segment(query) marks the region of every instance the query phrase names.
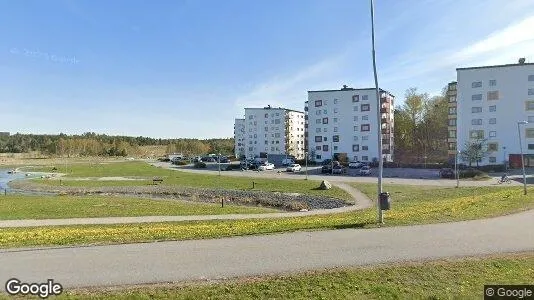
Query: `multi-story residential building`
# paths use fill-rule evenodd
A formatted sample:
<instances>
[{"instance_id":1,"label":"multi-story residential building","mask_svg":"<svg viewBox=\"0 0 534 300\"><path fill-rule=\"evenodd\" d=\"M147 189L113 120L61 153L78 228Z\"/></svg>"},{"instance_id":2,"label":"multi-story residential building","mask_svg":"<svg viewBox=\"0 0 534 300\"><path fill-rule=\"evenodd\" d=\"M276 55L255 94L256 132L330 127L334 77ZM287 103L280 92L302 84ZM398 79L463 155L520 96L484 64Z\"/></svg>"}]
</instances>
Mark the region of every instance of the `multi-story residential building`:
<instances>
[{"instance_id":1,"label":"multi-story residential building","mask_svg":"<svg viewBox=\"0 0 534 300\"><path fill-rule=\"evenodd\" d=\"M530 122L519 126L525 155L525 165L534 167L534 63L525 63L523 58L518 64L514 64L461 68L457 68L457 146L459 151L464 150L466 143L473 140L483 140L487 146L487 156L478 164L483 165L505 163L509 161L511 166L516 167L521 166L520 148L518 130L518 122L523 121Z\"/></svg>"},{"instance_id":2,"label":"multi-story residential building","mask_svg":"<svg viewBox=\"0 0 534 300\"><path fill-rule=\"evenodd\" d=\"M244 134L245 154L247 158L266 157L271 154L284 155L290 155L298 159L304 158L305 147L304 142L304 113L302 112L283 108L274 108L269 106L262 108L245 108L245 130Z\"/></svg>"},{"instance_id":3,"label":"multi-story residential building","mask_svg":"<svg viewBox=\"0 0 534 300\"><path fill-rule=\"evenodd\" d=\"M235 144L234 149L235 154L234 152L236 158L240 158L245 155L245 119L237 119L236 117L234 125L234 140Z\"/></svg>"},{"instance_id":4,"label":"multi-story residential building","mask_svg":"<svg viewBox=\"0 0 534 300\"><path fill-rule=\"evenodd\" d=\"M457 82L452 82L448 84L447 92L448 102L448 152L449 160L453 161L456 159L457 149L456 141L457 137Z\"/></svg>"},{"instance_id":5,"label":"multi-story residential building","mask_svg":"<svg viewBox=\"0 0 534 300\"><path fill-rule=\"evenodd\" d=\"M385 90L380 90L380 100L376 96L375 88L356 89L345 86L339 90L331 90L309 91L305 109L307 120L307 147L310 159L320 162L326 159L351 160L369 162L378 160L379 156L378 145L378 134L380 129L382 140L382 154L385 161L393 161L393 156L394 96ZM381 116L380 121L377 120L377 105L379 100Z\"/></svg>"}]
</instances>

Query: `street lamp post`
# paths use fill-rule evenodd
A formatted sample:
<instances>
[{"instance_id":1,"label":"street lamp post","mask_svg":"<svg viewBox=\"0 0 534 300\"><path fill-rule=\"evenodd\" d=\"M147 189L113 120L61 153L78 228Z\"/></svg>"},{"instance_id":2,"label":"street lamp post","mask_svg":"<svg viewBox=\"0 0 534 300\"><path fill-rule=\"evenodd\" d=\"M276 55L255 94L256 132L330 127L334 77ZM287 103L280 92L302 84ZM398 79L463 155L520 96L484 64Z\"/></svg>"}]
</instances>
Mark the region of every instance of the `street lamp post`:
<instances>
[{"instance_id":1,"label":"street lamp post","mask_svg":"<svg viewBox=\"0 0 534 300\"><path fill-rule=\"evenodd\" d=\"M378 214L378 223L383 225L383 215L382 210L380 206L380 196L382 192L383 161L382 148L381 125L381 115L380 110L381 104L380 93L378 84L378 80L376 66L375 42L374 29L374 1L370 0L371 11L372 47L372 55L374 76L377 104L377 120L377 124L378 147L377 151L379 152L378 192L377 206Z\"/></svg>"},{"instance_id":2,"label":"street lamp post","mask_svg":"<svg viewBox=\"0 0 534 300\"><path fill-rule=\"evenodd\" d=\"M518 123L517 121L518 131L519 141L521 157L521 161L523 177L524 195L527 195L527 191L526 174L525 170L524 157L522 145L522 140L521 136L520 125L523 125L528 124L528 121L519 121Z\"/></svg>"},{"instance_id":3,"label":"street lamp post","mask_svg":"<svg viewBox=\"0 0 534 300\"><path fill-rule=\"evenodd\" d=\"M507 167L506 152L506 146L503 146L503 161L505 172L507 172L507 169L508 165Z\"/></svg>"},{"instance_id":4,"label":"street lamp post","mask_svg":"<svg viewBox=\"0 0 534 300\"><path fill-rule=\"evenodd\" d=\"M305 152L305 172L306 178L304 179L308 180L308 152Z\"/></svg>"},{"instance_id":5,"label":"street lamp post","mask_svg":"<svg viewBox=\"0 0 534 300\"><path fill-rule=\"evenodd\" d=\"M460 151L458 149L455 153L455 170L456 184L456 188L459 188L459 180L458 163L458 156L460 155Z\"/></svg>"},{"instance_id":6,"label":"street lamp post","mask_svg":"<svg viewBox=\"0 0 534 300\"><path fill-rule=\"evenodd\" d=\"M218 153L218 173L219 177L221 175L220 160L220 155L222 154Z\"/></svg>"}]
</instances>

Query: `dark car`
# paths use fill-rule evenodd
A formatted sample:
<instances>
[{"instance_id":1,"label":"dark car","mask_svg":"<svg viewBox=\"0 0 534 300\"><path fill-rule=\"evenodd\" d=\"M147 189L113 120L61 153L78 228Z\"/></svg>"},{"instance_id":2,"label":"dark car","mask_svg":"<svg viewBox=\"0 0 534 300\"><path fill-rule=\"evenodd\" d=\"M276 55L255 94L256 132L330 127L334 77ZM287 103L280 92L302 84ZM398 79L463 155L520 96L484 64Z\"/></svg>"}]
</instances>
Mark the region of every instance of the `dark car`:
<instances>
[{"instance_id":1,"label":"dark car","mask_svg":"<svg viewBox=\"0 0 534 300\"><path fill-rule=\"evenodd\" d=\"M439 173L440 178L448 178L452 179L455 178L455 175L453 170L449 168L444 168L440 170Z\"/></svg>"},{"instance_id":2,"label":"dark car","mask_svg":"<svg viewBox=\"0 0 534 300\"><path fill-rule=\"evenodd\" d=\"M322 165L321 172L322 173L332 173L332 166L330 165L324 165L323 167Z\"/></svg>"}]
</instances>

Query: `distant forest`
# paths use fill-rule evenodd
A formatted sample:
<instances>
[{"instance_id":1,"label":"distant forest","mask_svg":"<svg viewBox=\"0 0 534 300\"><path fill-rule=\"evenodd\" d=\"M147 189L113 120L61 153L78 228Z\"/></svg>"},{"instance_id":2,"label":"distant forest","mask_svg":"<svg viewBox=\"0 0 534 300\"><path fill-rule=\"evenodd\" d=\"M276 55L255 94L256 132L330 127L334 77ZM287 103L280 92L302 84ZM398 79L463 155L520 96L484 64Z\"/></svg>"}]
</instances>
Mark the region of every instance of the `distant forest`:
<instances>
[{"instance_id":1,"label":"distant forest","mask_svg":"<svg viewBox=\"0 0 534 300\"><path fill-rule=\"evenodd\" d=\"M234 144L234 138L218 139L158 139L146 137L112 136L88 132L81 135L68 135L64 134L54 135L16 134L8 136L4 135L0 136L0 153L19 153L38 152L44 155L57 156L134 156L146 152L141 149L148 146L164 148L166 153L178 152L187 155L199 155L209 153L221 153L227 155L233 154Z\"/></svg>"}]
</instances>

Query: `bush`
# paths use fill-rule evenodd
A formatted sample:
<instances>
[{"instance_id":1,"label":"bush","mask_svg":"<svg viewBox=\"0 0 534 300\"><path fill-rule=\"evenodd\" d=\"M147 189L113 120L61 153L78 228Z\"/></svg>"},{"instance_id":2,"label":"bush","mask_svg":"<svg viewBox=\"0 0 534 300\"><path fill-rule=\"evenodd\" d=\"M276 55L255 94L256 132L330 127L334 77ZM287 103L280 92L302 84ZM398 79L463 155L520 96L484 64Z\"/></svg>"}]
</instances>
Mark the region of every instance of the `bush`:
<instances>
[{"instance_id":1,"label":"bush","mask_svg":"<svg viewBox=\"0 0 534 300\"><path fill-rule=\"evenodd\" d=\"M196 169L202 168L206 168L206 163L202 162L197 162L194 164L194 168L198 168Z\"/></svg>"},{"instance_id":2,"label":"bush","mask_svg":"<svg viewBox=\"0 0 534 300\"><path fill-rule=\"evenodd\" d=\"M181 166L190 164L189 163L189 162L184 160L181 160L173 162L174 165L179 165Z\"/></svg>"},{"instance_id":3,"label":"bush","mask_svg":"<svg viewBox=\"0 0 534 300\"><path fill-rule=\"evenodd\" d=\"M489 177L488 174L480 170L476 169L466 169L468 170L461 171L459 175L460 178L485 178Z\"/></svg>"},{"instance_id":4,"label":"bush","mask_svg":"<svg viewBox=\"0 0 534 300\"><path fill-rule=\"evenodd\" d=\"M226 166L225 170L228 171L233 170L237 170L241 168L241 165L239 164L230 164Z\"/></svg>"}]
</instances>

